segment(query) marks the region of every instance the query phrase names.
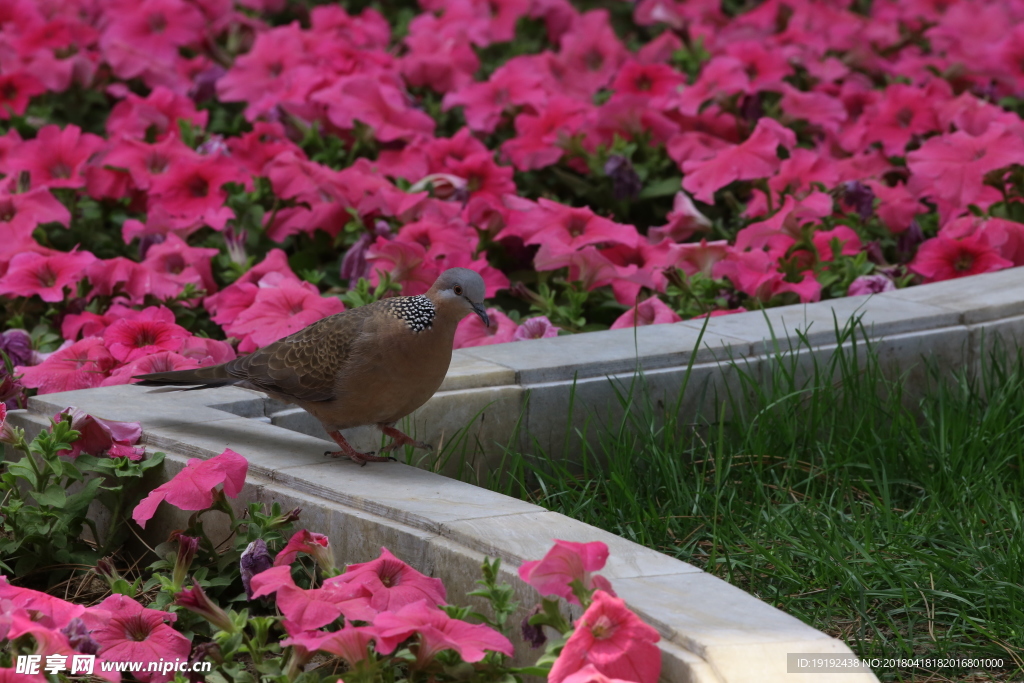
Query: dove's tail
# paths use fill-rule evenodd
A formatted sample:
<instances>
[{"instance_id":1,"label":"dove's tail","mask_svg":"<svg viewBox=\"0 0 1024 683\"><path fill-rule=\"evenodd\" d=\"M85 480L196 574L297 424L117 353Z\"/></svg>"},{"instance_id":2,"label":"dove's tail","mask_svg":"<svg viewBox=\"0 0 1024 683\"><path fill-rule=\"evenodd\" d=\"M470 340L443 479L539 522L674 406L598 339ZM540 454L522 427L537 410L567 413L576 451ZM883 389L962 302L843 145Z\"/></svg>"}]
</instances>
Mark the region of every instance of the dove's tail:
<instances>
[{"instance_id":1,"label":"dove's tail","mask_svg":"<svg viewBox=\"0 0 1024 683\"><path fill-rule=\"evenodd\" d=\"M185 370L162 372L133 376L133 379L139 379L138 386L179 388L183 390L194 390L233 385L241 381L238 377L231 376L227 371L226 364Z\"/></svg>"}]
</instances>

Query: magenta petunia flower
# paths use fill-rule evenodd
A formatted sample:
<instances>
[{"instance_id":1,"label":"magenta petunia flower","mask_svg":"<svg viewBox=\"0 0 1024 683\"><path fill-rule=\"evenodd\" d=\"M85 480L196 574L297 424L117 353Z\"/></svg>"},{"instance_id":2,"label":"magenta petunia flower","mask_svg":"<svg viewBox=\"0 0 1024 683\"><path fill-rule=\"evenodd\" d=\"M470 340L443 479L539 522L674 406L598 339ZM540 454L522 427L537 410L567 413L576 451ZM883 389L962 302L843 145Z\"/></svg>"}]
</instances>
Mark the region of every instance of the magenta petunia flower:
<instances>
[{"instance_id":1,"label":"magenta petunia flower","mask_svg":"<svg viewBox=\"0 0 1024 683\"><path fill-rule=\"evenodd\" d=\"M89 252L74 250L68 253L56 252L48 256L33 252L25 252L17 254L11 259L6 273L0 280L0 294L28 297L38 295L45 302L59 302L64 300L64 288L75 285L83 278L85 269L97 258Z\"/></svg>"},{"instance_id":2,"label":"magenta petunia flower","mask_svg":"<svg viewBox=\"0 0 1024 683\"><path fill-rule=\"evenodd\" d=\"M213 504L215 487L223 483L223 494L229 498L237 497L244 486L248 463L244 457L230 449L225 449L221 454L205 461L198 458L191 459L184 468L169 481L157 487L137 505L132 514L132 518L143 528L155 513L162 500L183 510L204 510Z\"/></svg>"},{"instance_id":3,"label":"magenta petunia flower","mask_svg":"<svg viewBox=\"0 0 1024 683\"><path fill-rule=\"evenodd\" d=\"M191 644L188 638L176 631L166 623L176 621L176 614L146 608L128 596L116 594L107 598L94 609L109 611L111 616L106 624L92 632L91 636L100 646L99 655L108 661L144 663L143 670L135 674L143 682L154 683L171 680L174 675L147 672L144 665L151 662L187 660L191 651Z\"/></svg>"},{"instance_id":4,"label":"magenta petunia flower","mask_svg":"<svg viewBox=\"0 0 1024 683\"><path fill-rule=\"evenodd\" d=\"M26 141L12 150L5 161L8 168L15 173L25 171L29 172L32 187L80 187L85 184L84 171L86 163L104 144L103 139L96 135L82 132L76 125L69 125L63 129L56 125L48 125L39 130L35 139Z\"/></svg>"},{"instance_id":5,"label":"magenta petunia flower","mask_svg":"<svg viewBox=\"0 0 1024 683\"><path fill-rule=\"evenodd\" d=\"M308 631L296 634L282 640L281 645L285 647L298 645L310 652L319 651L336 655L345 661L350 668L358 671L360 666L364 663L373 661L368 650L369 643L377 641L377 629L370 626L347 626L339 631L328 633L320 631Z\"/></svg>"},{"instance_id":6,"label":"magenta petunia flower","mask_svg":"<svg viewBox=\"0 0 1024 683\"><path fill-rule=\"evenodd\" d=\"M70 220L70 214L66 207L62 204L46 188L36 188L23 193L11 193L4 189L0 189L0 230L11 239L29 239L37 226L48 223L55 222L68 227Z\"/></svg>"},{"instance_id":7,"label":"magenta petunia flower","mask_svg":"<svg viewBox=\"0 0 1024 683\"><path fill-rule=\"evenodd\" d=\"M310 283L294 280L271 273L260 280L252 304L236 316L234 320L223 326L227 334L240 338L239 351L249 352L296 332L321 319L344 310L344 305L337 298L321 296L318 289Z\"/></svg>"},{"instance_id":8,"label":"magenta petunia flower","mask_svg":"<svg viewBox=\"0 0 1024 683\"><path fill-rule=\"evenodd\" d=\"M16 370L22 374L21 383L26 387L38 389L40 394L53 393L88 388L100 385L116 362L104 345L103 340L96 337L88 337L50 354L43 362L33 366L18 366Z\"/></svg>"},{"instance_id":9,"label":"magenta petunia flower","mask_svg":"<svg viewBox=\"0 0 1024 683\"><path fill-rule=\"evenodd\" d=\"M273 566L291 565L299 553L311 555L320 567L326 571L333 569L335 565L329 538L325 535L302 529L294 534L289 540L285 547L280 551L274 561Z\"/></svg>"},{"instance_id":10,"label":"magenta petunia flower","mask_svg":"<svg viewBox=\"0 0 1024 683\"><path fill-rule=\"evenodd\" d=\"M557 595L574 604L581 604L573 592L572 582L579 582L585 590L600 589L614 595L610 584L606 578L592 573L603 568L607 560L609 552L607 545L602 542L578 543L555 539L554 544L542 560L524 562L518 570L520 578L534 587L543 595Z\"/></svg>"},{"instance_id":11,"label":"magenta petunia flower","mask_svg":"<svg viewBox=\"0 0 1024 683\"><path fill-rule=\"evenodd\" d=\"M313 630L331 623L341 615L350 620L371 621L377 613L369 604L370 590L362 584L352 585L325 584L320 588L309 590L299 588L292 579L290 566L284 565L273 567L253 576L250 581L252 593L250 600L276 593L276 603L286 620L284 624L287 631L292 634Z\"/></svg>"},{"instance_id":12,"label":"magenta petunia flower","mask_svg":"<svg viewBox=\"0 0 1024 683\"><path fill-rule=\"evenodd\" d=\"M549 673L549 683L562 683L571 675L590 665L606 676L641 683L658 683L661 666L661 654L656 644L660 638L657 630L646 624L627 608L624 601L600 590L594 594L593 603L576 623L576 627Z\"/></svg>"},{"instance_id":13,"label":"magenta petunia flower","mask_svg":"<svg viewBox=\"0 0 1024 683\"><path fill-rule=\"evenodd\" d=\"M426 113L411 107L407 102L405 94L398 88L394 78L383 79L362 74L356 74L338 79L334 85L317 91L310 96L312 100L325 106L331 123L344 130L352 130L358 120L373 129L375 138L381 142L407 141L419 135L433 135L436 122Z\"/></svg>"},{"instance_id":14,"label":"magenta petunia flower","mask_svg":"<svg viewBox=\"0 0 1024 683\"><path fill-rule=\"evenodd\" d=\"M635 683L635 681L617 678L610 678L597 669L592 663L588 665L563 679L562 683Z\"/></svg>"},{"instance_id":15,"label":"magenta petunia flower","mask_svg":"<svg viewBox=\"0 0 1024 683\"><path fill-rule=\"evenodd\" d=\"M185 339L191 336L187 330L175 324L161 321L137 320L123 320L114 321L103 333L104 342L114 358L123 363L127 363L150 354L163 351L177 351L181 349Z\"/></svg>"},{"instance_id":16,"label":"magenta petunia flower","mask_svg":"<svg viewBox=\"0 0 1024 683\"><path fill-rule=\"evenodd\" d=\"M795 133L772 119L766 117L759 119L755 129L746 141L700 158L688 158L681 163L684 174L683 187L697 199L706 203L713 203L713 196L715 191L737 180L750 180L770 177L778 170L780 163L776 150L780 145L792 150L796 142Z\"/></svg>"},{"instance_id":17,"label":"magenta petunia flower","mask_svg":"<svg viewBox=\"0 0 1024 683\"><path fill-rule=\"evenodd\" d=\"M960 239L952 239L941 235L923 242L909 265L910 270L924 277L927 282L935 282L1000 270L1012 266L1013 262L1000 256L997 250L991 246L985 238L984 233L978 232Z\"/></svg>"},{"instance_id":18,"label":"magenta petunia flower","mask_svg":"<svg viewBox=\"0 0 1024 683\"><path fill-rule=\"evenodd\" d=\"M325 586L360 585L366 586L372 595L370 605L375 611L395 610L420 600L426 600L433 605L446 604L446 592L443 584L439 579L427 577L393 555L386 548L382 548L380 557L372 561L348 566L345 573L325 580Z\"/></svg>"},{"instance_id":19,"label":"magenta petunia flower","mask_svg":"<svg viewBox=\"0 0 1024 683\"><path fill-rule=\"evenodd\" d=\"M919 148L907 154L907 165L911 172L908 189L917 196L933 197L947 203L955 216L970 204L977 202L986 188L983 184L985 173L1011 165L1024 163L1024 144L1019 135L1008 130L1001 124L992 123L984 134L975 137L961 131L929 138Z\"/></svg>"},{"instance_id":20,"label":"magenta petunia flower","mask_svg":"<svg viewBox=\"0 0 1024 683\"><path fill-rule=\"evenodd\" d=\"M500 310L493 308L488 308L487 313L492 326L486 328L479 316L471 316L462 320L457 327L454 342L454 348L462 348L495 344L513 341L513 336L518 328L517 324Z\"/></svg>"},{"instance_id":21,"label":"magenta petunia flower","mask_svg":"<svg viewBox=\"0 0 1024 683\"><path fill-rule=\"evenodd\" d=\"M897 289L891 278L883 274L861 276L853 280L847 291L847 296L854 296L879 293L890 291L894 291Z\"/></svg>"},{"instance_id":22,"label":"magenta petunia flower","mask_svg":"<svg viewBox=\"0 0 1024 683\"><path fill-rule=\"evenodd\" d=\"M651 296L624 313L612 323L611 329L629 328L630 327L679 322L682 318L657 296Z\"/></svg>"},{"instance_id":23,"label":"magenta petunia flower","mask_svg":"<svg viewBox=\"0 0 1024 683\"><path fill-rule=\"evenodd\" d=\"M128 456L131 460L140 460L144 452L144 448L132 448L142 436L141 423L109 420L92 416L72 405L54 416L54 420L60 420L66 415L71 415L71 427L80 433L79 439L72 443L72 449L59 452L59 454L75 458L83 452L94 455L108 454L112 457Z\"/></svg>"},{"instance_id":24,"label":"magenta petunia flower","mask_svg":"<svg viewBox=\"0 0 1024 683\"><path fill-rule=\"evenodd\" d=\"M449 617L446 612L430 605L427 600L421 600L407 605L396 611L381 612L372 623L378 635L379 653L390 654L403 640L418 633L417 666L422 667L431 661L436 654L444 650L451 649L459 653L463 660L470 663L480 661L488 651L500 652L509 656L513 655L513 646L507 638L489 627L481 624L472 624Z\"/></svg>"},{"instance_id":25,"label":"magenta petunia flower","mask_svg":"<svg viewBox=\"0 0 1024 683\"><path fill-rule=\"evenodd\" d=\"M546 316L537 316L523 321L515 331L511 341L516 341L556 337L561 328L554 326Z\"/></svg>"}]
</instances>

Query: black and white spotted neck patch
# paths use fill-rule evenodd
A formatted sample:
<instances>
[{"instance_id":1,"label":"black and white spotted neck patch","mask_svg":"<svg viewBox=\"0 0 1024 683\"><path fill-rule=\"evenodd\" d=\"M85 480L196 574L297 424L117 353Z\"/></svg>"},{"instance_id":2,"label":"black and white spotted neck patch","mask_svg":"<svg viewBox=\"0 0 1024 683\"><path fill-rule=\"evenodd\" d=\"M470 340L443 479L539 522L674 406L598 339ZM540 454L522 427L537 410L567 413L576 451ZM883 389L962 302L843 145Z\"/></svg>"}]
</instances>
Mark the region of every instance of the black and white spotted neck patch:
<instances>
[{"instance_id":1,"label":"black and white spotted neck patch","mask_svg":"<svg viewBox=\"0 0 1024 683\"><path fill-rule=\"evenodd\" d=\"M402 296L385 299L384 304L389 314L405 322L411 331L418 332L430 329L436 313L434 305L428 297L421 295L417 296Z\"/></svg>"}]
</instances>

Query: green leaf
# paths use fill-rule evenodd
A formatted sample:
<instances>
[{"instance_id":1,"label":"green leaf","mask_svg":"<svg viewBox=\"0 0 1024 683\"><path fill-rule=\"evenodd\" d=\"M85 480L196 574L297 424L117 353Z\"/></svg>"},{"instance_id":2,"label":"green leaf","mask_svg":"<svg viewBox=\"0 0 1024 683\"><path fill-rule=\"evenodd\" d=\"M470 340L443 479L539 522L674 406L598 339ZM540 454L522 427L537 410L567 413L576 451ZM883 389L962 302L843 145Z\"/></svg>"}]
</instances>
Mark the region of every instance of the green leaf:
<instances>
[{"instance_id":1,"label":"green leaf","mask_svg":"<svg viewBox=\"0 0 1024 683\"><path fill-rule=\"evenodd\" d=\"M14 569L14 574L19 577L23 577L29 573L38 566L39 556L34 554L27 554L20 557L15 564Z\"/></svg>"},{"instance_id":2,"label":"green leaf","mask_svg":"<svg viewBox=\"0 0 1024 683\"><path fill-rule=\"evenodd\" d=\"M102 479L97 477L87 481L82 490L68 498L65 508L68 513L74 515L84 511L96 496L98 490L102 483Z\"/></svg>"},{"instance_id":3,"label":"green leaf","mask_svg":"<svg viewBox=\"0 0 1024 683\"><path fill-rule=\"evenodd\" d=\"M44 492L33 491L31 493L34 499L41 505L50 506L56 508L62 508L66 505L67 498L65 489L60 484L50 484Z\"/></svg>"},{"instance_id":4,"label":"green leaf","mask_svg":"<svg viewBox=\"0 0 1024 683\"><path fill-rule=\"evenodd\" d=\"M637 199L649 199L670 196L681 190L682 176L672 176L647 185L639 194Z\"/></svg>"},{"instance_id":5,"label":"green leaf","mask_svg":"<svg viewBox=\"0 0 1024 683\"><path fill-rule=\"evenodd\" d=\"M137 463L140 470L144 472L163 463L166 454L162 452L156 452L141 462Z\"/></svg>"},{"instance_id":6,"label":"green leaf","mask_svg":"<svg viewBox=\"0 0 1024 683\"><path fill-rule=\"evenodd\" d=\"M9 464L7 467L9 473L28 482L33 489L39 484L35 472L28 462L28 455L17 462Z\"/></svg>"}]
</instances>

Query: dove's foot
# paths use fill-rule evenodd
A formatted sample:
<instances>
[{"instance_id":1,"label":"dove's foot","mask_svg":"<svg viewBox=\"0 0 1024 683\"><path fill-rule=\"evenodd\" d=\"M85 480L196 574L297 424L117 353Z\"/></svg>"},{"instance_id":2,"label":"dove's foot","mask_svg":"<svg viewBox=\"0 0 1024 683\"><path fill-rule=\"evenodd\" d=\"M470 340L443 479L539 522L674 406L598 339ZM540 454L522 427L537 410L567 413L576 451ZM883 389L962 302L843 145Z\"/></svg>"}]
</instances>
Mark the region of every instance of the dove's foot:
<instances>
[{"instance_id":1,"label":"dove's foot","mask_svg":"<svg viewBox=\"0 0 1024 683\"><path fill-rule=\"evenodd\" d=\"M412 445L417 448L428 450L432 449L431 445L423 442L417 441L395 428L386 424L377 424L378 428L387 436L392 438L393 442L387 446L383 447L380 452L383 453L389 452L403 445Z\"/></svg>"},{"instance_id":2,"label":"dove's foot","mask_svg":"<svg viewBox=\"0 0 1024 683\"><path fill-rule=\"evenodd\" d=\"M389 456L380 456L376 455L372 452L366 453L360 452L351 447L344 438L339 431L329 432L329 435L342 449L338 451L325 451L324 455L334 458L346 457L364 467L367 462L382 462L396 459Z\"/></svg>"}]
</instances>

